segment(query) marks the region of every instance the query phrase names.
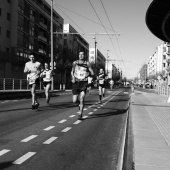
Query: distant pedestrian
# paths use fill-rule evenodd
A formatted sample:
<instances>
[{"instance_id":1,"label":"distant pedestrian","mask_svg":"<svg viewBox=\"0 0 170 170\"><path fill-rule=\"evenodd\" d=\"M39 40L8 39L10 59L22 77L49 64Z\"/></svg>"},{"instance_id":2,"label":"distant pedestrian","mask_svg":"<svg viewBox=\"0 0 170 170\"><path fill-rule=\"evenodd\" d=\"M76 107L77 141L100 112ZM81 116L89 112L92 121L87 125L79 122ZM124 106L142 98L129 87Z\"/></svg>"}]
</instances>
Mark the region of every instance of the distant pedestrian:
<instances>
[{"instance_id":1,"label":"distant pedestrian","mask_svg":"<svg viewBox=\"0 0 170 170\"><path fill-rule=\"evenodd\" d=\"M31 89L32 101L32 109L37 109L39 105L38 100L37 102L36 92L36 88L39 83L39 81L40 75L43 70L42 66L40 62L36 61L35 56L35 54L34 53L30 53L29 56L30 61L25 64L24 73L27 73L27 77L29 88Z\"/></svg>"},{"instance_id":2,"label":"distant pedestrian","mask_svg":"<svg viewBox=\"0 0 170 170\"><path fill-rule=\"evenodd\" d=\"M50 98L49 91L51 87L52 79L52 77L56 74L51 70L49 69L49 65L50 64L46 63L44 65L44 70L41 74L41 76L43 79L43 81L42 81L45 92L46 99L46 103L49 104Z\"/></svg>"},{"instance_id":3,"label":"distant pedestrian","mask_svg":"<svg viewBox=\"0 0 170 170\"><path fill-rule=\"evenodd\" d=\"M110 89L112 90L113 89L114 81L111 79L109 83L110 85Z\"/></svg>"},{"instance_id":4,"label":"distant pedestrian","mask_svg":"<svg viewBox=\"0 0 170 170\"><path fill-rule=\"evenodd\" d=\"M71 76L72 74L72 87L73 99L73 103L77 103L78 101L79 107L79 111L80 111L78 119L81 120L82 118L83 111L84 105L84 101L86 93L86 92L88 85L88 76L91 75L93 76L94 74L92 69L88 61L85 61L85 59L84 52L79 52L79 58L78 60L73 62L72 67Z\"/></svg>"},{"instance_id":5,"label":"distant pedestrian","mask_svg":"<svg viewBox=\"0 0 170 170\"><path fill-rule=\"evenodd\" d=\"M98 78L97 76L99 91L99 101L101 104L102 100L102 99L105 95L105 84L106 76L108 75L105 74L103 69L101 68L99 71Z\"/></svg>"}]
</instances>

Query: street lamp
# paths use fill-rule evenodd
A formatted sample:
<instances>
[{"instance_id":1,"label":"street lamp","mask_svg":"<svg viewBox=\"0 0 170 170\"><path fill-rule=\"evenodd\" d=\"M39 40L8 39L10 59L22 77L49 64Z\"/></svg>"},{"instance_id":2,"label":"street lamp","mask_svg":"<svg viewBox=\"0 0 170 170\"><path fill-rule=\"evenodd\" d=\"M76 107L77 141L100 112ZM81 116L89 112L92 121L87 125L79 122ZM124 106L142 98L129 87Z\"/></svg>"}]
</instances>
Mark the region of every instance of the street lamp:
<instances>
[{"instance_id":1,"label":"street lamp","mask_svg":"<svg viewBox=\"0 0 170 170\"><path fill-rule=\"evenodd\" d=\"M109 50L107 50L107 77L108 75L108 71L109 73L108 68L108 62L109 62L108 58L109 58L108 54Z\"/></svg>"},{"instance_id":2,"label":"street lamp","mask_svg":"<svg viewBox=\"0 0 170 170\"><path fill-rule=\"evenodd\" d=\"M94 42L95 44L95 75L97 75L97 47L96 49L97 44L96 39L96 34L95 37L92 38L96 41Z\"/></svg>"},{"instance_id":3,"label":"street lamp","mask_svg":"<svg viewBox=\"0 0 170 170\"><path fill-rule=\"evenodd\" d=\"M53 0L51 0L51 69L53 72L54 68L54 64L53 51ZM54 80L52 76L52 79L51 90L54 90Z\"/></svg>"}]
</instances>

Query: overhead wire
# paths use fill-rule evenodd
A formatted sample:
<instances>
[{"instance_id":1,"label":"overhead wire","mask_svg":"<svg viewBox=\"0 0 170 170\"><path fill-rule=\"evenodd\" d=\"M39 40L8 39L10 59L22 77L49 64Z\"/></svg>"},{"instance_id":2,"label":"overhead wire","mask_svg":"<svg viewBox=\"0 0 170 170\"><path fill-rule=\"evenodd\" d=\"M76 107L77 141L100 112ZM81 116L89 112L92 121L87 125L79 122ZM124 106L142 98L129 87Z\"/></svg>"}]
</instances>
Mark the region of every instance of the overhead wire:
<instances>
[{"instance_id":1,"label":"overhead wire","mask_svg":"<svg viewBox=\"0 0 170 170\"><path fill-rule=\"evenodd\" d=\"M106 15L108 20L113 32L115 33L115 31L112 25L106 10L102 1L103 0L100 0L101 3ZM115 36L117 41L118 46L120 54L120 55L122 59L123 64L125 65L123 57L122 56L122 55L119 43L117 36ZM125 67L126 67L127 66L125 66Z\"/></svg>"},{"instance_id":2,"label":"overhead wire","mask_svg":"<svg viewBox=\"0 0 170 170\"><path fill-rule=\"evenodd\" d=\"M117 57L118 55L115 48L111 38L110 37L105 27L102 22L95 9L90 1L91 0L88 0L90 4L93 9L99 20L106 32L111 42L116 55Z\"/></svg>"}]
</instances>

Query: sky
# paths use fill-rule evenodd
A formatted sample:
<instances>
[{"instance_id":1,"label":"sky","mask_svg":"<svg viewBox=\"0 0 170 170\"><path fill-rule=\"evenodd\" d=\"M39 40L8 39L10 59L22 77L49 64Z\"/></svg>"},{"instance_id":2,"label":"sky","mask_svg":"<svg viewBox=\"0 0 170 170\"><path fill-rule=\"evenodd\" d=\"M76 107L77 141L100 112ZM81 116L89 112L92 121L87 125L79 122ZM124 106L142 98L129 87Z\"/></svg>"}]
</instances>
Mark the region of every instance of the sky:
<instances>
[{"instance_id":1,"label":"sky","mask_svg":"<svg viewBox=\"0 0 170 170\"><path fill-rule=\"evenodd\" d=\"M90 47L94 49L94 35L88 34L89 33L105 33L105 35L96 35L97 47L100 52L106 57L108 51L109 61L116 65L117 68L121 69L124 77L128 78L132 78L136 77L142 65L149 61L149 57L155 53L157 46L161 45L163 41L154 36L150 31L147 26L145 20L147 10L152 0L53 0L54 4L54 8L60 16L64 19L64 23L69 23L75 28L77 32L86 34L81 36L88 42ZM107 35L110 33L117 33L114 35ZM45 0L49 3L51 3L51 0Z\"/></svg>"}]
</instances>

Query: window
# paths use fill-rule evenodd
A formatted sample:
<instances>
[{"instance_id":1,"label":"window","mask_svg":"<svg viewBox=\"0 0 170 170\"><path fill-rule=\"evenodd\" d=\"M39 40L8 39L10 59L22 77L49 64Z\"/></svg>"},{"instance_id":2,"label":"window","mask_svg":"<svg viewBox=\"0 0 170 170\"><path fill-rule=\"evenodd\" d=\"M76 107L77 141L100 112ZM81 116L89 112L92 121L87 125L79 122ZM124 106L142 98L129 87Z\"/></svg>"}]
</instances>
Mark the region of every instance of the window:
<instances>
[{"instance_id":1,"label":"window","mask_svg":"<svg viewBox=\"0 0 170 170\"><path fill-rule=\"evenodd\" d=\"M163 59L165 60L166 59L166 55L163 55Z\"/></svg>"},{"instance_id":2,"label":"window","mask_svg":"<svg viewBox=\"0 0 170 170\"><path fill-rule=\"evenodd\" d=\"M10 17L11 17L9 12L8 14L7 12L7 20L10 21Z\"/></svg>"},{"instance_id":3,"label":"window","mask_svg":"<svg viewBox=\"0 0 170 170\"><path fill-rule=\"evenodd\" d=\"M1 7L0 9L0 17L1 15Z\"/></svg>"},{"instance_id":4,"label":"window","mask_svg":"<svg viewBox=\"0 0 170 170\"><path fill-rule=\"evenodd\" d=\"M1 34L1 26L0 28L0 36Z\"/></svg>"},{"instance_id":5,"label":"window","mask_svg":"<svg viewBox=\"0 0 170 170\"><path fill-rule=\"evenodd\" d=\"M66 47L67 43L67 39L64 39L64 44Z\"/></svg>"},{"instance_id":6,"label":"window","mask_svg":"<svg viewBox=\"0 0 170 170\"><path fill-rule=\"evenodd\" d=\"M31 8L30 10L30 19L34 21L35 19L35 13Z\"/></svg>"},{"instance_id":7,"label":"window","mask_svg":"<svg viewBox=\"0 0 170 170\"><path fill-rule=\"evenodd\" d=\"M9 48L6 48L6 53L9 53Z\"/></svg>"},{"instance_id":8,"label":"window","mask_svg":"<svg viewBox=\"0 0 170 170\"><path fill-rule=\"evenodd\" d=\"M9 38L10 38L10 31L7 30L6 33L6 37Z\"/></svg>"}]
</instances>

